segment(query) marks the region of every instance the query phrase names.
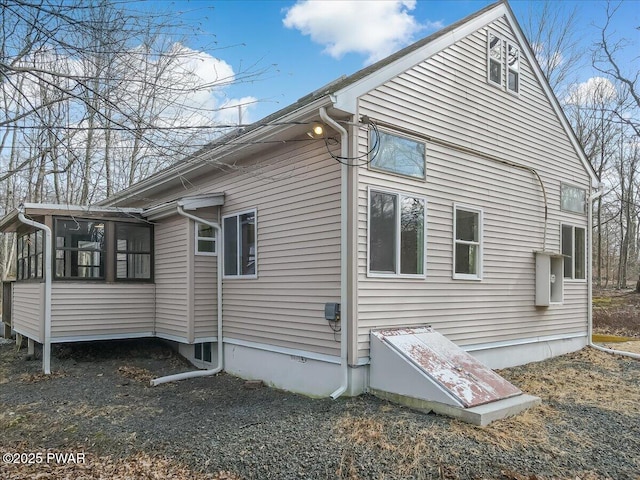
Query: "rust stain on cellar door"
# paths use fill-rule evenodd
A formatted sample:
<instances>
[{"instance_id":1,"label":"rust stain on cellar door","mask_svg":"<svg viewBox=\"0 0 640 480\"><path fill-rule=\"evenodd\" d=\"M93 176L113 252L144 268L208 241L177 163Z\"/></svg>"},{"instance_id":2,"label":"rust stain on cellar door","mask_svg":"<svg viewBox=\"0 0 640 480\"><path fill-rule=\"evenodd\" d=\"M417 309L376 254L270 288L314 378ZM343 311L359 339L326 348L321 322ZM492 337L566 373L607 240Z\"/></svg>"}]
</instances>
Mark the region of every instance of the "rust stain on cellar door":
<instances>
[{"instance_id":1,"label":"rust stain on cellar door","mask_svg":"<svg viewBox=\"0 0 640 480\"><path fill-rule=\"evenodd\" d=\"M519 395L523 393L520 390L430 327L408 327L373 331L372 333L382 341L390 346L407 359L416 367L425 373L434 381L460 402L463 407L468 408Z\"/></svg>"}]
</instances>

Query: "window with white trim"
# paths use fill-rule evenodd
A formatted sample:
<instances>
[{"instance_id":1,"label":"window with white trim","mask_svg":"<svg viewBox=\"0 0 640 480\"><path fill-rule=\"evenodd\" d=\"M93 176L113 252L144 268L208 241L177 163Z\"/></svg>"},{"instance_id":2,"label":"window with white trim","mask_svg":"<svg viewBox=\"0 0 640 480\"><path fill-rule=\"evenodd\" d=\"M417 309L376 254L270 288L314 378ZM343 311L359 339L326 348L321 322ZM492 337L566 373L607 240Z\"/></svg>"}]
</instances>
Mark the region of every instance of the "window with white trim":
<instances>
[{"instance_id":1,"label":"window with white trim","mask_svg":"<svg viewBox=\"0 0 640 480\"><path fill-rule=\"evenodd\" d=\"M257 273L256 262L257 237L256 224L256 210L251 210L223 217L223 236L224 276L229 277L240 277L255 278Z\"/></svg>"},{"instance_id":2,"label":"window with white trim","mask_svg":"<svg viewBox=\"0 0 640 480\"><path fill-rule=\"evenodd\" d=\"M426 178L425 177L426 147L424 142L419 141L409 138L381 131L371 131L370 136L370 144L372 145L377 141L379 146L371 155L370 168L405 176L422 179Z\"/></svg>"},{"instance_id":3,"label":"window with white trim","mask_svg":"<svg viewBox=\"0 0 640 480\"><path fill-rule=\"evenodd\" d=\"M561 250L564 257L564 278L569 279L586 280L586 228L563 224L561 227Z\"/></svg>"},{"instance_id":4,"label":"window with white trim","mask_svg":"<svg viewBox=\"0 0 640 480\"><path fill-rule=\"evenodd\" d=\"M426 200L421 197L379 190L371 188L369 192L369 220L368 227L369 239L368 262L368 273L373 276L409 276L424 277L426 270L425 266L426 226Z\"/></svg>"},{"instance_id":5,"label":"window with white trim","mask_svg":"<svg viewBox=\"0 0 640 480\"><path fill-rule=\"evenodd\" d=\"M586 197L586 190L563 183L561 183L561 209L565 211L582 214L586 213L587 200Z\"/></svg>"},{"instance_id":6,"label":"window with white trim","mask_svg":"<svg viewBox=\"0 0 640 480\"><path fill-rule=\"evenodd\" d=\"M520 51L518 47L511 43L507 42L507 53L506 57L507 65L507 90L514 93L519 93L520 79Z\"/></svg>"},{"instance_id":7,"label":"window with white trim","mask_svg":"<svg viewBox=\"0 0 640 480\"><path fill-rule=\"evenodd\" d=\"M482 276L482 210L463 206L454 205L453 272L453 279L481 280Z\"/></svg>"},{"instance_id":8,"label":"window with white trim","mask_svg":"<svg viewBox=\"0 0 640 480\"><path fill-rule=\"evenodd\" d=\"M504 49L503 44L503 39L492 32L488 32L487 57L488 77L488 81L498 86L502 87L502 74Z\"/></svg>"},{"instance_id":9,"label":"window with white trim","mask_svg":"<svg viewBox=\"0 0 640 480\"><path fill-rule=\"evenodd\" d=\"M217 253L217 244L216 233L213 227L209 225L197 222L195 222L195 253L198 255L204 255L215 256Z\"/></svg>"},{"instance_id":10,"label":"window with white trim","mask_svg":"<svg viewBox=\"0 0 640 480\"><path fill-rule=\"evenodd\" d=\"M520 90L521 56L520 48L514 43L505 40L495 33L490 30L487 35L487 79L489 83L504 89L511 93L518 94Z\"/></svg>"}]
</instances>

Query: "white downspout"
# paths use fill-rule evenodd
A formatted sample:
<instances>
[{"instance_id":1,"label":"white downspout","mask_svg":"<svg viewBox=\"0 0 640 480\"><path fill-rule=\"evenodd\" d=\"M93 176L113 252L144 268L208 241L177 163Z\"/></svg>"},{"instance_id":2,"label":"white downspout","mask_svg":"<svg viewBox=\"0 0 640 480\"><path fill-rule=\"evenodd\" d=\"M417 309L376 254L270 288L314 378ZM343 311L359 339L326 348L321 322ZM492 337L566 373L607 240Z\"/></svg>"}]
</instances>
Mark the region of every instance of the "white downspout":
<instances>
[{"instance_id":1,"label":"white downspout","mask_svg":"<svg viewBox=\"0 0 640 480\"><path fill-rule=\"evenodd\" d=\"M183 210L182 206L178 202L177 211L178 214L194 221L200 223L210 226L216 231L217 242L216 244L218 252L217 259L218 263L217 268L217 316L218 320L217 325L217 340L218 344L217 353L217 367L209 370L198 370L171 375L150 380L151 386L156 386L160 384L192 378L214 375L222 371L224 366L223 345L222 312L222 260L223 256L222 249L222 239L221 228L219 224L214 222L209 221L188 213Z\"/></svg>"},{"instance_id":2,"label":"white downspout","mask_svg":"<svg viewBox=\"0 0 640 480\"><path fill-rule=\"evenodd\" d=\"M19 209L18 217L21 222L27 225L43 230L45 234L44 245L45 245L44 266L45 291L44 294L44 328L43 351L43 372L47 375L51 373L50 365L51 363L51 320L52 264L52 234L51 230L47 225L28 219L24 216L24 212Z\"/></svg>"},{"instance_id":3,"label":"white downspout","mask_svg":"<svg viewBox=\"0 0 640 480\"><path fill-rule=\"evenodd\" d=\"M348 166L343 162L341 165L341 189L340 206L341 222L340 267L341 273L340 277L341 287L341 311L340 315L341 329L341 364L342 379L340 387L330 395L332 399L336 399L342 395L347 389L349 385L348 372L348 327L347 304L348 300L347 285L348 278L347 273L348 257L347 246L348 218L347 220L348 204ZM346 129L340 125L328 115L325 108L321 107L319 110L320 117L324 122L340 133L341 137L341 158L348 158L348 135Z\"/></svg>"},{"instance_id":4,"label":"white downspout","mask_svg":"<svg viewBox=\"0 0 640 480\"><path fill-rule=\"evenodd\" d=\"M600 346L593 343L593 307L592 303L593 299L592 288L593 288L592 281L592 262L589 262L588 287L588 345L591 347L604 352L625 356L636 359L640 359L640 354L616 350ZM593 212L593 201L604 195L602 185L599 191L589 197L588 212L589 244L590 259L593 255L593 220L592 216Z\"/></svg>"}]
</instances>

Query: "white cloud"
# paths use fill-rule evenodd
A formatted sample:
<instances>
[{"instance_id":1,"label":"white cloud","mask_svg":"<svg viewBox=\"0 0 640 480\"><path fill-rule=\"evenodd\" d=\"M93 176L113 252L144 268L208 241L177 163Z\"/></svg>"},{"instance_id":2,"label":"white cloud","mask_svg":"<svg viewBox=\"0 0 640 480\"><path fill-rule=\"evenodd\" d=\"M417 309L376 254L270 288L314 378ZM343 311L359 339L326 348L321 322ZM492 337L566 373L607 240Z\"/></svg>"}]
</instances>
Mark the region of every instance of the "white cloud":
<instances>
[{"instance_id":1,"label":"white cloud","mask_svg":"<svg viewBox=\"0 0 640 480\"><path fill-rule=\"evenodd\" d=\"M617 90L613 83L608 79L601 77L590 77L587 81L572 85L565 100L566 104L579 106L602 105L617 99Z\"/></svg>"},{"instance_id":2,"label":"white cloud","mask_svg":"<svg viewBox=\"0 0 640 480\"><path fill-rule=\"evenodd\" d=\"M415 8L416 0L349 0L337 1L315 0L298 0L294 6L286 10L286 15L283 22L286 27L299 30L303 35L309 35L314 42L325 46L324 52L337 59L350 52L367 55L366 63L372 63L390 54L411 42L416 33L427 28L437 28L443 26L438 22L422 25L409 13Z\"/></svg>"}]
</instances>

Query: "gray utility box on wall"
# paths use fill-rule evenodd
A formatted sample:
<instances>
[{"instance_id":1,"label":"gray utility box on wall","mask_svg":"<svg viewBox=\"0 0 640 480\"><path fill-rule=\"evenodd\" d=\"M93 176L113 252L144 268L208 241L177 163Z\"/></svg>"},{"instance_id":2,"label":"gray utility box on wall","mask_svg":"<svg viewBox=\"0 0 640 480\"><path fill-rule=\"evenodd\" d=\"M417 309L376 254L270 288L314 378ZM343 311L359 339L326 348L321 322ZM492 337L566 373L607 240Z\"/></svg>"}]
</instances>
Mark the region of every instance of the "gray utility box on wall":
<instances>
[{"instance_id":1,"label":"gray utility box on wall","mask_svg":"<svg viewBox=\"0 0 640 480\"><path fill-rule=\"evenodd\" d=\"M552 304L559 304L563 303L564 258L561 254L552 252L534 252L536 269L536 285L535 306L548 306Z\"/></svg>"}]
</instances>

